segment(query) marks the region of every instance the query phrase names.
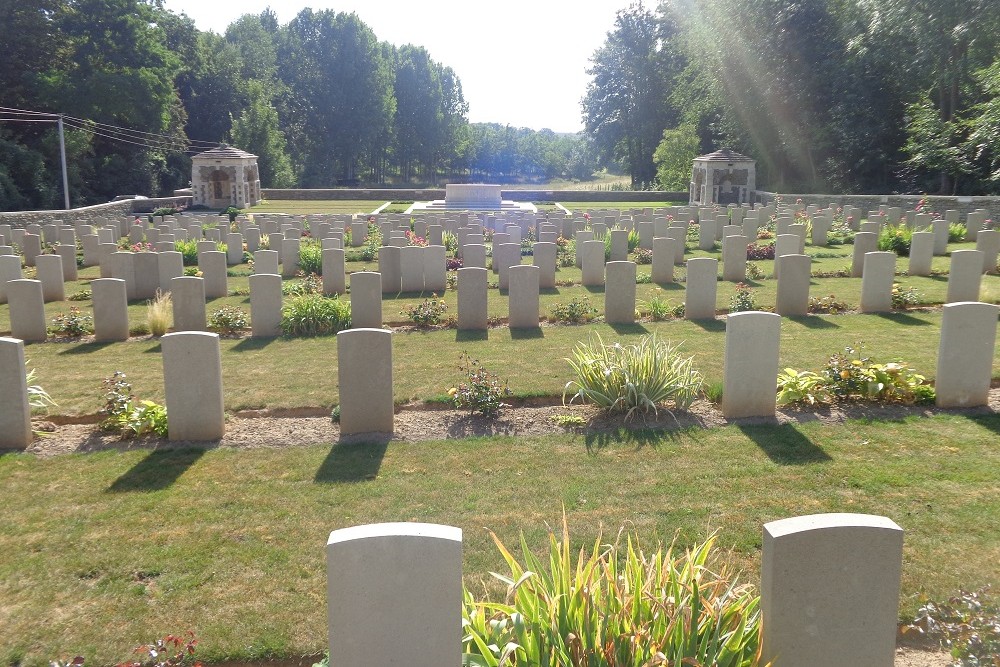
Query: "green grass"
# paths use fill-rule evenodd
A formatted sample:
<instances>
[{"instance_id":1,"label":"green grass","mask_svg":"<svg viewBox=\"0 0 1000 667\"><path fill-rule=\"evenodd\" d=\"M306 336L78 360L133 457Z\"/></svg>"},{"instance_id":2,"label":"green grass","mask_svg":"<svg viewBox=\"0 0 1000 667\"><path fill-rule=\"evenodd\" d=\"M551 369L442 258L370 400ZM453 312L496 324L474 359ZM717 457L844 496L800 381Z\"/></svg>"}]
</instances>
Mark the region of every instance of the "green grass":
<instances>
[{"instance_id":1,"label":"green grass","mask_svg":"<svg viewBox=\"0 0 1000 667\"><path fill-rule=\"evenodd\" d=\"M315 213L329 213L346 214L360 213L369 214L385 203L386 199L378 200L267 200L247 210L251 213L283 213L299 215Z\"/></svg>"},{"instance_id":2,"label":"green grass","mask_svg":"<svg viewBox=\"0 0 1000 667\"><path fill-rule=\"evenodd\" d=\"M665 433L633 432L535 438L498 438L381 445L296 447L280 450L180 450L107 452L42 459L17 454L0 455L0 482L9 501L0 505L0 662L33 667L62 656L84 655L90 664L111 664L126 658L132 646L168 632L195 630L200 640L198 655L207 660L289 657L322 651L326 641L324 544L330 530L377 521L429 521L463 528L465 582L476 592L503 563L484 529L494 530L506 544L515 544L519 530L539 552L545 547L545 525L557 526L564 506L576 548L592 543L602 525L607 537L628 521L648 544L677 536L683 546L704 538L713 530L750 582L758 578L762 523L792 515L831 511L888 515L906 530L901 618L914 613L921 592L940 599L958 590L1000 581L1000 536L989 519L1000 514L1000 416L942 416L876 423L860 421L833 427L814 422L793 426L747 426Z\"/></svg>"}]
</instances>

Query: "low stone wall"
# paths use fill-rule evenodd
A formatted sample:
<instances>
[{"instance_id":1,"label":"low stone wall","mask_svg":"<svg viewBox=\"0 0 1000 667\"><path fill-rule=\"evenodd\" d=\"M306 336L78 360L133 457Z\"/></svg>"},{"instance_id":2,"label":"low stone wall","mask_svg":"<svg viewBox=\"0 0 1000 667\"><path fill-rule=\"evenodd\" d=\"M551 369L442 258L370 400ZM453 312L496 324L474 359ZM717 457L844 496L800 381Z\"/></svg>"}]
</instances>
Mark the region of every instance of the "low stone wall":
<instances>
[{"instance_id":1,"label":"low stone wall","mask_svg":"<svg viewBox=\"0 0 1000 667\"><path fill-rule=\"evenodd\" d=\"M265 200L371 200L394 201L428 201L445 199L445 189L263 189L262 194ZM549 190L501 190L502 199L517 201L523 201L616 202L624 201L637 203L670 201L687 202L688 192L636 191Z\"/></svg>"},{"instance_id":2,"label":"low stone wall","mask_svg":"<svg viewBox=\"0 0 1000 667\"><path fill-rule=\"evenodd\" d=\"M188 196L160 198L129 199L66 210L0 212L0 224L9 224L17 228L23 228L30 224L49 224L56 220L61 220L66 223L82 222L89 224L100 218L112 218L126 215L150 213L158 208L172 206L191 206L192 198Z\"/></svg>"},{"instance_id":3,"label":"low stone wall","mask_svg":"<svg viewBox=\"0 0 1000 667\"><path fill-rule=\"evenodd\" d=\"M799 199L807 206L813 204L823 207L835 202L838 206L850 205L857 207L866 212L879 209L880 204L912 211L923 196L919 195L841 195L819 194L792 194L755 191L756 200L768 204L780 195L784 203L790 204ZM982 208L990 212L990 218L994 220L1000 219L1000 197L927 196L927 200L933 211L943 215L946 210L958 210L963 221L968 213Z\"/></svg>"}]
</instances>

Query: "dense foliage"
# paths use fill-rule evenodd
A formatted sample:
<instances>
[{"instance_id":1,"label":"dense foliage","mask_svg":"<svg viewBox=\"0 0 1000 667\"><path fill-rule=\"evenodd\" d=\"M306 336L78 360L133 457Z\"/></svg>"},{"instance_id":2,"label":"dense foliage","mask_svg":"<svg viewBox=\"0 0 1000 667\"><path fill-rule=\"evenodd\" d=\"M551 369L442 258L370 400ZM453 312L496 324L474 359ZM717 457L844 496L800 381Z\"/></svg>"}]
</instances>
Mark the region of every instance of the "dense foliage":
<instances>
[{"instance_id":1,"label":"dense foliage","mask_svg":"<svg viewBox=\"0 0 1000 667\"><path fill-rule=\"evenodd\" d=\"M656 178L663 187L686 185L685 171L678 167L696 148L705 153L725 146L757 158L757 184L778 192L880 192L899 191L971 194L1000 192L1000 38L1000 0L665 0L657 5L637 3L620 12L604 43L593 55L590 86L583 102L586 127L601 158L619 163L639 185Z\"/></svg>"},{"instance_id":2,"label":"dense foliage","mask_svg":"<svg viewBox=\"0 0 1000 667\"><path fill-rule=\"evenodd\" d=\"M171 12L155 0L0 0L5 50L0 73L0 210L53 208L62 205L58 136L54 122L22 111L64 114L71 203L77 205L107 201L120 194L161 195L188 184L191 155L225 142L258 155L262 186L273 188L395 183L432 184L442 180L485 179L499 182L560 177L590 177L596 165L584 137L491 124L469 124L461 81L451 68L433 60L424 47L383 43L355 14L306 8L283 26L271 10L239 17L221 34L199 31L188 16Z\"/></svg>"}]
</instances>

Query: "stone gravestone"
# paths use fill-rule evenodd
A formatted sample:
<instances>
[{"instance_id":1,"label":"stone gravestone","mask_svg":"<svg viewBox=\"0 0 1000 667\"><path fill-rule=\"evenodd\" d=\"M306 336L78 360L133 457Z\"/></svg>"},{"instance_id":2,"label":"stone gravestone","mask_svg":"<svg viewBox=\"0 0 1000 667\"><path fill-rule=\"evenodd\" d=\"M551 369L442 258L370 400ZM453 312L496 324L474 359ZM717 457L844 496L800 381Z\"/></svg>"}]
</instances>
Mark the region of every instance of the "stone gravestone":
<instances>
[{"instance_id":1,"label":"stone gravestone","mask_svg":"<svg viewBox=\"0 0 1000 667\"><path fill-rule=\"evenodd\" d=\"M322 249L322 266L321 270L323 285L323 291L325 295L340 294L346 293L346 284L345 253L343 249L335 248Z\"/></svg>"},{"instance_id":2,"label":"stone gravestone","mask_svg":"<svg viewBox=\"0 0 1000 667\"><path fill-rule=\"evenodd\" d=\"M42 283L37 280L16 279L7 282L6 286L12 337L28 342L42 342L46 340L47 334L42 287Z\"/></svg>"},{"instance_id":3,"label":"stone gravestone","mask_svg":"<svg viewBox=\"0 0 1000 667\"><path fill-rule=\"evenodd\" d=\"M781 316L773 313L750 311L729 314L726 323L726 342L724 361L724 384L722 400L723 415L728 419L751 417L773 417L775 413L777 379L779 363L779 349Z\"/></svg>"},{"instance_id":4,"label":"stone gravestone","mask_svg":"<svg viewBox=\"0 0 1000 667\"><path fill-rule=\"evenodd\" d=\"M351 274L350 287L351 319L353 328L368 328L379 329L382 325L382 298L383 290L381 273L372 272L356 272Z\"/></svg>"},{"instance_id":5,"label":"stone gravestone","mask_svg":"<svg viewBox=\"0 0 1000 667\"><path fill-rule=\"evenodd\" d=\"M611 261L606 266L607 273L605 297L605 321L610 324L633 324L635 320L636 298L636 263L627 261Z\"/></svg>"},{"instance_id":6,"label":"stone gravestone","mask_svg":"<svg viewBox=\"0 0 1000 667\"><path fill-rule=\"evenodd\" d=\"M0 336L0 450L8 449L23 450L31 444L33 437L30 415L30 407L26 379L24 343L21 339Z\"/></svg>"},{"instance_id":7,"label":"stone gravestone","mask_svg":"<svg viewBox=\"0 0 1000 667\"><path fill-rule=\"evenodd\" d=\"M438 295L442 295L447 288L446 251L444 245L430 245L422 249L422 277L424 289Z\"/></svg>"},{"instance_id":8,"label":"stone gravestone","mask_svg":"<svg viewBox=\"0 0 1000 667\"><path fill-rule=\"evenodd\" d=\"M225 420L220 346L218 334L206 332L186 331L165 334L161 339L165 393L165 401L168 417L168 440L214 441L223 438L225 431Z\"/></svg>"},{"instance_id":9,"label":"stone gravestone","mask_svg":"<svg viewBox=\"0 0 1000 667\"><path fill-rule=\"evenodd\" d=\"M539 283L540 271L539 267L530 265L518 265L508 268L509 284L509 328L514 329L539 328Z\"/></svg>"},{"instance_id":10,"label":"stone gravestone","mask_svg":"<svg viewBox=\"0 0 1000 667\"><path fill-rule=\"evenodd\" d=\"M976 250L984 252L984 265L983 269L985 273L996 274L998 271L998 256L1000 256L1000 230L983 230L978 233L976 241Z\"/></svg>"},{"instance_id":11,"label":"stone gravestone","mask_svg":"<svg viewBox=\"0 0 1000 667\"><path fill-rule=\"evenodd\" d=\"M281 275L276 274L253 273L249 278L251 317L251 337L276 337L281 335L282 285Z\"/></svg>"},{"instance_id":12,"label":"stone gravestone","mask_svg":"<svg viewBox=\"0 0 1000 667\"><path fill-rule=\"evenodd\" d=\"M778 257L776 261L776 273L780 272L780 276L777 282L777 298L775 312L782 316L805 316L808 312L808 305L810 285L810 270L811 260L808 255L791 254Z\"/></svg>"},{"instance_id":13,"label":"stone gravestone","mask_svg":"<svg viewBox=\"0 0 1000 667\"><path fill-rule=\"evenodd\" d=\"M908 275L913 276L929 276L931 272L934 246L934 233L927 231L921 231L912 233L910 251L908 261Z\"/></svg>"},{"instance_id":14,"label":"stone gravestone","mask_svg":"<svg viewBox=\"0 0 1000 667\"><path fill-rule=\"evenodd\" d=\"M865 254L878 251L878 234L870 232L858 232L855 236L852 254L851 277L861 277L863 273L865 261Z\"/></svg>"},{"instance_id":15,"label":"stone gravestone","mask_svg":"<svg viewBox=\"0 0 1000 667\"><path fill-rule=\"evenodd\" d=\"M539 282L540 289L550 289L555 287L555 279L558 249L555 243L549 242L539 242L534 245L533 252L532 263L540 269Z\"/></svg>"},{"instance_id":16,"label":"stone gravestone","mask_svg":"<svg viewBox=\"0 0 1000 667\"><path fill-rule=\"evenodd\" d=\"M61 301L65 300L65 284L63 278L63 269L62 258L58 255L41 255L36 258L37 279L42 283L43 297L44 302Z\"/></svg>"},{"instance_id":17,"label":"stone gravestone","mask_svg":"<svg viewBox=\"0 0 1000 667\"><path fill-rule=\"evenodd\" d=\"M961 302L944 305L935 385L937 406L946 408L957 407L972 407L988 404L991 379L992 362L996 343L999 308L995 305L976 302Z\"/></svg>"},{"instance_id":18,"label":"stone gravestone","mask_svg":"<svg viewBox=\"0 0 1000 667\"><path fill-rule=\"evenodd\" d=\"M892 311L892 287L894 278L896 254L892 252L870 252L865 254L862 283L860 309L862 313L887 312Z\"/></svg>"},{"instance_id":19,"label":"stone gravestone","mask_svg":"<svg viewBox=\"0 0 1000 667\"><path fill-rule=\"evenodd\" d=\"M902 563L903 530L886 517L857 514L819 514L775 521L764 525L761 570L762 662L771 662L774 667L893 667L894 660Z\"/></svg>"},{"instance_id":20,"label":"stone gravestone","mask_svg":"<svg viewBox=\"0 0 1000 667\"><path fill-rule=\"evenodd\" d=\"M404 655L408 664L432 667L461 665L462 611L462 533L459 528L411 522L367 525L332 531L327 544L327 592L330 665L348 667L398 664Z\"/></svg>"},{"instance_id":21,"label":"stone gravestone","mask_svg":"<svg viewBox=\"0 0 1000 667\"><path fill-rule=\"evenodd\" d=\"M171 295L174 327L175 331L205 331L207 327L205 286L203 278L191 276L181 276L171 279Z\"/></svg>"},{"instance_id":22,"label":"stone gravestone","mask_svg":"<svg viewBox=\"0 0 1000 667\"><path fill-rule=\"evenodd\" d=\"M685 319L710 319L715 318L717 291L718 260L711 258L692 258L687 261L687 275L685 287Z\"/></svg>"},{"instance_id":23,"label":"stone gravestone","mask_svg":"<svg viewBox=\"0 0 1000 667\"><path fill-rule=\"evenodd\" d=\"M723 238L723 279L732 282L743 282L746 278L747 254L747 240L745 236L733 234Z\"/></svg>"},{"instance_id":24,"label":"stone gravestone","mask_svg":"<svg viewBox=\"0 0 1000 667\"><path fill-rule=\"evenodd\" d=\"M653 239L653 260L651 270L651 282L658 284L664 284L674 282L673 270L677 241L668 237L657 237Z\"/></svg>"},{"instance_id":25,"label":"stone gravestone","mask_svg":"<svg viewBox=\"0 0 1000 667\"><path fill-rule=\"evenodd\" d=\"M582 247L578 241L577 251L582 263L582 286L600 286L604 284L605 261L605 246L603 241L592 240L583 242Z\"/></svg>"},{"instance_id":26,"label":"stone gravestone","mask_svg":"<svg viewBox=\"0 0 1000 667\"><path fill-rule=\"evenodd\" d=\"M378 264L380 276L380 288L383 294L398 294L401 290L402 285L401 266L401 248L394 246L383 246L378 253ZM379 320L379 326L381 326L381 314Z\"/></svg>"},{"instance_id":27,"label":"stone gravestone","mask_svg":"<svg viewBox=\"0 0 1000 667\"><path fill-rule=\"evenodd\" d=\"M947 288L946 303L950 303L970 301L978 301L982 277L983 255L981 251L967 249L952 251Z\"/></svg>"},{"instance_id":28,"label":"stone gravestone","mask_svg":"<svg viewBox=\"0 0 1000 667\"><path fill-rule=\"evenodd\" d=\"M392 353L392 333L388 330L368 328L353 328L337 333L338 376L340 409L340 430L342 435L377 432L392 433L394 428ZM380 290L370 290L380 298Z\"/></svg>"},{"instance_id":29,"label":"stone gravestone","mask_svg":"<svg viewBox=\"0 0 1000 667\"><path fill-rule=\"evenodd\" d=\"M481 267L464 267L457 270L457 286L458 330L486 330L488 323L487 292L488 286L488 270Z\"/></svg>"},{"instance_id":30,"label":"stone gravestone","mask_svg":"<svg viewBox=\"0 0 1000 667\"><path fill-rule=\"evenodd\" d=\"M205 295L207 299L222 298L228 295L227 275L226 254L220 251L203 252L199 261L203 274L205 289Z\"/></svg>"},{"instance_id":31,"label":"stone gravestone","mask_svg":"<svg viewBox=\"0 0 1000 667\"><path fill-rule=\"evenodd\" d=\"M90 284L92 292L93 314L95 341L100 342L124 341L129 339L129 329L126 286L124 281L120 279L108 278L92 280Z\"/></svg>"}]
</instances>

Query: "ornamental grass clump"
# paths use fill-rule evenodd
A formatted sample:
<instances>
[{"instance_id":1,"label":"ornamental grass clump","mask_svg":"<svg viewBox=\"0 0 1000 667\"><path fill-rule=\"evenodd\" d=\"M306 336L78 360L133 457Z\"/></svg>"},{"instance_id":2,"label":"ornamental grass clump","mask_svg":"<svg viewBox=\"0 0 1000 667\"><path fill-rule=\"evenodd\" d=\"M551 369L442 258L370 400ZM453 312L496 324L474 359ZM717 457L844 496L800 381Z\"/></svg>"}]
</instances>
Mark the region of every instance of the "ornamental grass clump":
<instances>
[{"instance_id":1,"label":"ornamental grass clump","mask_svg":"<svg viewBox=\"0 0 1000 667\"><path fill-rule=\"evenodd\" d=\"M351 310L349 301L343 301L336 297L329 298L319 294L309 294L291 298L281 310L281 329L286 336L311 336L332 335L351 327Z\"/></svg>"},{"instance_id":2,"label":"ornamental grass clump","mask_svg":"<svg viewBox=\"0 0 1000 667\"><path fill-rule=\"evenodd\" d=\"M568 403L579 400L596 405L608 412L625 413L627 420L637 412L656 412L659 406L671 401L676 409L687 409L698 395L703 381L702 374L693 369L693 357L682 357L679 353L679 346L659 339L655 334L642 336L638 343L623 346L621 343L605 344L600 335L596 335L585 343L580 341L574 349L572 358L566 359L577 377L564 387L563 402L570 390L576 390Z\"/></svg>"},{"instance_id":3,"label":"ornamental grass clump","mask_svg":"<svg viewBox=\"0 0 1000 667\"><path fill-rule=\"evenodd\" d=\"M505 602L477 601L466 589L463 610L463 664L495 666L512 664L533 666L554 665L597 667L643 667L657 665L708 665L724 667L751 667L757 664L760 639L760 598L751 586L739 583L726 567L712 568L714 536L678 555L673 548L659 545L650 554L643 551L635 534L621 530L614 544L602 544L599 535L592 548L573 553L564 517L561 541L550 532L548 559L538 558L521 536L522 565L492 532L491 536L510 569L510 576L491 573L508 587Z\"/></svg>"}]
</instances>

